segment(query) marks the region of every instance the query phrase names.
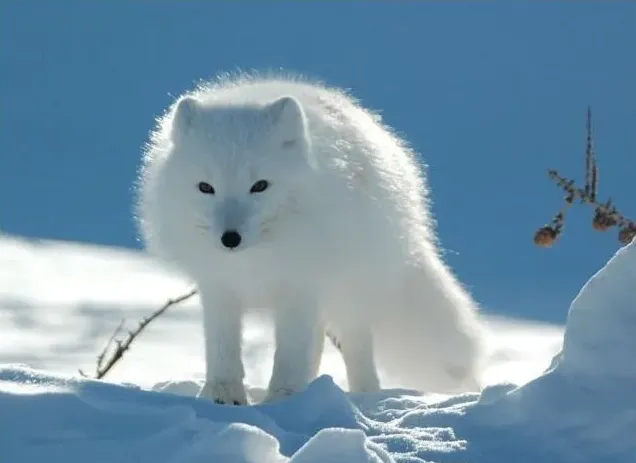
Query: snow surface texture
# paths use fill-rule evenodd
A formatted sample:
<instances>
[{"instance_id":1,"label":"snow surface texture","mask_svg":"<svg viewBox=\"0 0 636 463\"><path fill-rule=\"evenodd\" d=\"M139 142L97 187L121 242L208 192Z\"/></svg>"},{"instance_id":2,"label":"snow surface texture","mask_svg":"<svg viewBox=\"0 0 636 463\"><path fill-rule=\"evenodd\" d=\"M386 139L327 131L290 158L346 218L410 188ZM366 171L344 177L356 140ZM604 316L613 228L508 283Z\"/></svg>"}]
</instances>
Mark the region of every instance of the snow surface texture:
<instances>
[{"instance_id":1,"label":"snow surface texture","mask_svg":"<svg viewBox=\"0 0 636 463\"><path fill-rule=\"evenodd\" d=\"M153 386L162 393L126 386L50 374L24 367L7 365L0 369L0 461L17 462L204 462L415 462L420 461L486 463L491 462L573 463L577 462L630 463L636 462L636 377L633 365L636 323L636 242L620 250L583 288L570 307L563 349L546 372L520 387L505 383L488 386L482 393L441 397L400 390L387 390L373 394L347 394L327 376L320 377L304 391L279 403L244 407L222 406L192 397L201 381L169 381ZM147 262L107 252L91 262L86 251L52 244L28 245L21 241L1 239L0 246L2 261L0 308L13 293L15 310L0 310L3 315L31 312L14 298L20 290L23 296L37 294L36 280L45 272L44 266L20 269L30 253L51 252L58 257L57 274L83 261L89 265L78 273L77 289L54 285L42 297L58 295L57 303L83 292L81 278L100 270L107 276L106 264L98 259L111 255L122 279L124 266L147 274L149 287L167 289L172 277L164 275L164 286L158 286ZM60 314L49 308L22 322L24 332L47 325L55 328ZM170 350L168 345L164 350L146 352L146 358L124 358L131 368L146 369L145 359L162 363L161 355ZM139 299L128 304L146 304L136 277L124 282ZM182 331L184 341L191 335L185 323L177 324L179 308L172 313L173 331ZM176 334L156 338L155 347L181 338ZM58 324L70 323L77 331L81 315L59 320ZM23 342L9 330L9 341L2 341L2 348ZM92 325L107 324L99 318L106 313L104 306L91 321ZM75 252L73 264L60 258L67 251ZM111 289L112 301L127 299ZM163 361L164 373L173 364ZM260 336L253 333L248 345ZM64 355L59 350L49 358ZM179 360L188 363L187 355Z\"/></svg>"}]
</instances>

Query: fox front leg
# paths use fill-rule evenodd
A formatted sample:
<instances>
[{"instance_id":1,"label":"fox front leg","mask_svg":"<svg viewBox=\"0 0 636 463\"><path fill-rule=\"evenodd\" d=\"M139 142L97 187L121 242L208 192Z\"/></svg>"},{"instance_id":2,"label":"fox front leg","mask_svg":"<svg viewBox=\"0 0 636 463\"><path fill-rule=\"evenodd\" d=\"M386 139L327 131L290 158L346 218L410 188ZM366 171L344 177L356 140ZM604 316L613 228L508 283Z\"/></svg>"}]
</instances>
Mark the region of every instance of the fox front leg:
<instances>
[{"instance_id":1,"label":"fox front leg","mask_svg":"<svg viewBox=\"0 0 636 463\"><path fill-rule=\"evenodd\" d=\"M247 398L243 381L245 375L241 355L242 323L242 311L237 299L222 290L200 290L203 312L206 370L206 376L205 383L198 396L223 404L243 405L247 404Z\"/></svg>"}]
</instances>

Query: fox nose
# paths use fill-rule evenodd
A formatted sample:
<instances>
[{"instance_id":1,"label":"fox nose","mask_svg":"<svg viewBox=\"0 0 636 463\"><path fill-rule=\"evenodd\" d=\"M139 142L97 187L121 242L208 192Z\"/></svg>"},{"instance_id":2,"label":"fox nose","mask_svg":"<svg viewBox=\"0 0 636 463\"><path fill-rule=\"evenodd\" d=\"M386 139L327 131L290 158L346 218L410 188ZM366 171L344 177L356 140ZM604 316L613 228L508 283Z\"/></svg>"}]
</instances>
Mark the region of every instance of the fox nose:
<instances>
[{"instance_id":1,"label":"fox nose","mask_svg":"<svg viewBox=\"0 0 636 463\"><path fill-rule=\"evenodd\" d=\"M232 249L238 247L242 239L240 234L233 230L229 230L231 231L226 231L222 234L221 239L222 244L226 247Z\"/></svg>"}]
</instances>

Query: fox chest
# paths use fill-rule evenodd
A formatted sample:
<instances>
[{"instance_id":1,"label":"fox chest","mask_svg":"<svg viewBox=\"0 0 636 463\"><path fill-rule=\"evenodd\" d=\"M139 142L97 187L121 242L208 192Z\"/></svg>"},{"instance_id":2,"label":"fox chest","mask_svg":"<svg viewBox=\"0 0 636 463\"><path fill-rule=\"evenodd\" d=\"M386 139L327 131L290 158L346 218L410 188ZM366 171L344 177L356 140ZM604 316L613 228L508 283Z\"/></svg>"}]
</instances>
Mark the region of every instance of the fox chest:
<instances>
[{"instance_id":1,"label":"fox chest","mask_svg":"<svg viewBox=\"0 0 636 463\"><path fill-rule=\"evenodd\" d=\"M233 255L224 256L221 262L208 272L206 278L208 282L229 291L247 308L270 308L279 304L286 299L316 297L326 279L317 262L308 255L298 255L294 256L282 252L278 253L254 253L245 256Z\"/></svg>"}]
</instances>

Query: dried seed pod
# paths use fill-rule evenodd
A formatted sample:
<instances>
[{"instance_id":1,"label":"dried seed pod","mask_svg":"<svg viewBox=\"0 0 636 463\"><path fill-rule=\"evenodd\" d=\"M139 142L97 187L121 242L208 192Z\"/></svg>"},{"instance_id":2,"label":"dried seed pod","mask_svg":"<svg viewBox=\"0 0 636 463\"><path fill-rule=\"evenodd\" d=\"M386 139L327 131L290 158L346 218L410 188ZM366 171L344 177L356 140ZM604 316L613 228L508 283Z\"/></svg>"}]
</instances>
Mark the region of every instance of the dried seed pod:
<instances>
[{"instance_id":1,"label":"dried seed pod","mask_svg":"<svg viewBox=\"0 0 636 463\"><path fill-rule=\"evenodd\" d=\"M588 106L587 119L587 137L585 157L585 184L583 189L577 187L574 180L568 179L562 176L554 169L547 170L549 178L555 182L559 188L566 193L565 204L560 211L549 224L535 232L534 241L537 246L550 247L560 234L563 226L564 212L578 200L583 204L590 205L595 208L592 223L593 230L606 231L615 226L619 228L618 239L623 244L627 244L636 239L636 223L628 219L620 213L610 198L602 204L598 199L598 191L599 171L596 161L592 133L591 110Z\"/></svg>"},{"instance_id":2,"label":"dried seed pod","mask_svg":"<svg viewBox=\"0 0 636 463\"><path fill-rule=\"evenodd\" d=\"M602 210L597 209L592 223L593 228L598 231L605 231L617 224L616 220L611 215L606 212Z\"/></svg>"},{"instance_id":3,"label":"dried seed pod","mask_svg":"<svg viewBox=\"0 0 636 463\"><path fill-rule=\"evenodd\" d=\"M636 225L632 224L624 227L619 231L618 238L621 243L622 244L626 245L631 243L633 239L636 235Z\"/></svg>"},{"instance_id":4,"label":"dried seed pod","mask_svg":"<svg viewBox=\"0 0 636 463\"><path fill-rule=\"evenodd\" d=\"M536 231L534 238L534 242L536 246L543 247L550 247L554 242L558 236L558 232L551 226L545 226Z\"/></svg>"}]
</instances>

